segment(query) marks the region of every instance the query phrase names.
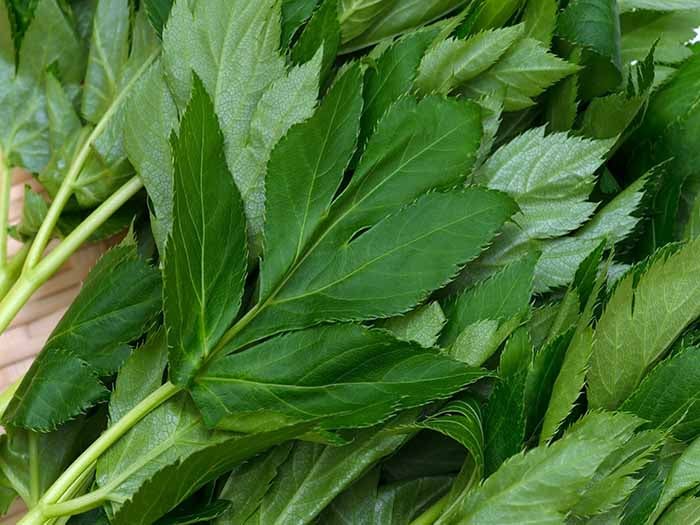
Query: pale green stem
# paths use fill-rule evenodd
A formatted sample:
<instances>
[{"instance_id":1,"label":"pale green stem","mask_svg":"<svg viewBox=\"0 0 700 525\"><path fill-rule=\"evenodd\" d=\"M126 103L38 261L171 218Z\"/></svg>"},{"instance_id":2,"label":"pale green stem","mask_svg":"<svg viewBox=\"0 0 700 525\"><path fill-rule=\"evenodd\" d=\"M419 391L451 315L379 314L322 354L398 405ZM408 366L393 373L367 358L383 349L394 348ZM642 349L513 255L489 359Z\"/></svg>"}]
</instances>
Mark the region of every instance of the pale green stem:
<instances>
[{"instance_id":1,"label":"pale green stem","mask_svg":"<svg viewBox=\"0 0 700 525\"><path fill-rule=\"evenodd\" d=\"M39 264L29 270L25 269L0 304L0 333L3 332L35 291L53 275L68 259L79 248L83 245L98 228L143 187L143 183L139 177L135 176L114 193L97 208L53 250L42 259Z\"/></svg>"},{"instance_id":2,"label":"pale green stem","mask_svg":"<svg viewBox=\"0 0 700 525\"><path fill-rule=\"evenodd\" d=\"M29 250L30 244L25 243L13 257L12 256L4 268L0 268L0 299L4 298L4 297L16 281L20 273Z\"/></svg>"},{"instance_id":3,"label":"pale green stem","mask_svg":"<svg viewBox=\"0 0 700 525\"><path fill-rule=\"evenodd\" d=\"M30 504L32 505L38 502L41 495L40 482L40 470L38 442L38 437L36 433L30 431L28 435L29 455L30 487L30 496L31 500Z\"/></svg>"},{"instance_id":4,"label":"pale green stem","mask_svg":"<svg viewBox=\"0 0 700 525\"><path fill-rule=\"evenodd\" d=\"M437 519L441 516L443 511L447 505L449 498L449 494L447 494L432 505L418 517L412 521L410 525L433 525Z\"/></svg>"},{"instance_id":5,"label":"pale green stem","mask_svg":"<svg viewBox=\"0 0 700 525\"><path fill-rule=\"evenodd\" d=\"M131 90L158 55L157 50L144 62L110 105L88 137L82 143L68 170L40 228L26 260L25 269L29 270L38 265L47 246L50 241L59 218L65 206L75 190L74 185L96 140L104 131Z\"/></svg>"},{"instance_id":6,"label":"pale green stem","mask_svg":"<svg viewBox=\"0 0 700 525\"><path fill-rule=\"evenodd\" d=\"M0 267L5 268L7 261L7 243L9 219L11 181L11 170L8 162L5 158L2 150L0 148Z\"/></svg>"},{"instance_id":7,"label":"pale green stem","mask_svg":"<svg viewBox=\"0 0 700 525\"><path fill-rule=\"evenodd\" d=\"M0 394L0 418L1 420L14 394L22 381L23 377L21 377L4 389Z\"/></svg>"},{"instance_id":8,"label":"pale green stem","mask_svg":"<svg viewBox=\"0 0 700 525\"><path fill-rule=\"evenodd\" d=\"M148 396L109 428L87 449L63 473L45 493L38 504L20 521L17 525L42 525L48 520L58 515L47 516L45 511L55 512L56 507L75 486L77 481L93 471L98 458L141 420L153 410L181 391L181 388L168 382ZM66 507L72 505L71 500L65 502ZM84 498L75 498L79 500Z\"/></svg>"}]
</instances>

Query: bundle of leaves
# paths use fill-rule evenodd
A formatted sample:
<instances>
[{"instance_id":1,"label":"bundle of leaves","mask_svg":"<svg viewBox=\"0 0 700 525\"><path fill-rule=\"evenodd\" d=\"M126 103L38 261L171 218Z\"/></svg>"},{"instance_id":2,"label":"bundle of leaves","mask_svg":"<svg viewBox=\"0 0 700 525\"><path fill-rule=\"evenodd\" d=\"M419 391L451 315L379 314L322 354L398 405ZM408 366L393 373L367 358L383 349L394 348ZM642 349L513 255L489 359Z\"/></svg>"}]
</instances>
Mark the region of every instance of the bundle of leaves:
<instances>
[{"instance_id":1,"label":"bundle of leaves","mask_svg":"<svg viewBox=\"0 0 700 525\"><path fill-rule=\"evenodd\" d=\"M409 0L76 0L0 1L0 232L0 326L6 326L34 291L85 241L129 230L98 262L29 371L0 397L0 509L6 512L18 497L29 509L20 524L307 524L696 524L700 515L700 277L700 172L700 53L689 43L700 20L698 0ZM12 166L33 171L47 193L26 192L21 223L6 223ZM8 234L26 243L17 256L7 258ZM53 236L61 241L45 255Z\"/></svg>"}]
</instances>

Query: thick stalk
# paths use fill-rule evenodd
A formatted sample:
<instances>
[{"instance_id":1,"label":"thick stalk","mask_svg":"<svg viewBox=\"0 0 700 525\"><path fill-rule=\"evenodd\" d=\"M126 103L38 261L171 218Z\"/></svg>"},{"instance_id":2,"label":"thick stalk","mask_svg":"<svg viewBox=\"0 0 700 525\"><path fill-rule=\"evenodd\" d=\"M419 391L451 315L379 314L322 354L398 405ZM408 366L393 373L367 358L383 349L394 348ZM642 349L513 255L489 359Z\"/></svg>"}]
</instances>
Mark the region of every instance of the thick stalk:
<instances>
[{"instance_id":1,"label":"thick stalk","mask_svg":"<svg viewBox=\"0 0 700 525\"><path fill-rule=\"evenodd\" d=\"M77 249L81 247L100 226L144 186L138 176L135 176L107 199L96 209L52 251L48 254L34 267L28 270L25 264L25 269L7 294L0 303L0 334L4 331L33 293L57 271Z\"/></svg>"},{"instance_id":2,"label":"thick stalk","mask_svg":"<svg viewBox=\"0 0 700 525\"><path fill-rule=\"evenodd\" d=\"M98 458L143 418L156 408L181 391L181 388L168 382L148 396L109 428L87 449L63 473L42 497L38 505L31 510L17 525L42 525L49 519L57 516L46 516L47 509L55 513L57 504L63 499L65 493L75 486L76 482L94 469ZM65 505L73 505L68 500Z\"/></svg>"},{"instance_id":3,"label":"thick stalk","mask_svg":"<svg viewBox=\"0 0 700 525\"><path fill-rule=\"evenodd\" d=\"M0 299L4 298L4 297L16 281L20 273L28 252L30 245L25 243L15 255L9 259L4 268L0 268Z\"/></svg>"},{"instance_id":4,"label":"thick stalk","mask_svg":"<svg viewBox=\"0 0 700 525\"><path fill-rule=\"evenodd\" d=\"M442 514L443 511L447 505L449 497L449 494L444 496L432 505L424 512L422 514L412 521L410 525L433 525Z\"/></svg>"}]
</instances>

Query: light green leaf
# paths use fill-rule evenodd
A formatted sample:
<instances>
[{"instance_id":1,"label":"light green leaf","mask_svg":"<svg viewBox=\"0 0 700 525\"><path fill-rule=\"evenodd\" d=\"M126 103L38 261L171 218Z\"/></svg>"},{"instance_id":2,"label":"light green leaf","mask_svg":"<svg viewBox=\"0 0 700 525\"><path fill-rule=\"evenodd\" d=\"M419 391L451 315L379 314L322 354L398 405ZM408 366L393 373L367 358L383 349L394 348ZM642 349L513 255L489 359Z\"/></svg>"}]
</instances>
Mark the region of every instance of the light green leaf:
<instances>
[{"instance_id":1,"label":"light green leaf","mask_svg":"<svg viewBox=\"0 0 700 525\"><path fill-rule=\"evenodd\" d=\"M594 172L603 163L603 157L611 145L610 141L595 141L569 136L564 133L544 134L545 129L540 127L527 131L495 152L480 169L476 175L477 180L490 188L505 192L514 198L522 211L513 218L522 227L522 234L534 239L542 239L560 236L580 226L592 215L596 205L587 200L595 182Z\"/></svg>"},{"instance_id":2,"label":"light green leaf","mask_svg":"<svg viewBox=\"0 0 700 525\"><path fill-rule=\"evenodd\" d=\"M197 3L192 14L185 0L179 0L174 6L169 22L164 31L164 61L166 76L180 108L186 103L191 83L191 70L195 71L202 80L213 101L225 141L227 163L244 201L254 253L258 253L264 214L264 175L270 153L276 142L296 123L304 120L312 114L316 99L321 58L320 54L308 63L286 72L283 58L280 52L280 3L274 0L253 3L242 0L217 0L213 2Z\"/></svg>"},{"instance_id":3,"label":"light green leaf","mask_svg":"<svg viewBox=\"0 0 700 525\"><path fill-rule=\"evenodd\" d=\"M170 349L170 375L176 383L185 384L190 381L237 314L241 304L247 267L246 228L242 201L227 167L224 152L224 141L213 106L202 84L196 78L191 100L181 120L178 136L173 136L172 143L174 163L174 190L175 194L173 230L166 249L164 265L164 309Z\"/></svg>"},{"instance_id":4,"label":"light green leaf","mask_svg":"<svg viewBox=\"0 0 700 525\"><path fill-rule=\"evenodd\" d=\"M461 91L464 95L474 98L478 98L498 90L505 90L506 95L504 107L506 111L514 111L528 108L535 103L533 98L540 95L547 88L565 77L578 71L580 67L569 63L553 55L537 40L530 38L524 38L517 43L492 67L485 72L467 83Z\"/></svg>"},{"instance_id":5,"label":"light green leaf","mask_svg":"<svg viewBox=\"0 0 700 525\"><path fill-rule=\"evenodd\" d=\"M546 45L550 45L556 25L556 21L558 13L558 2L555 0L528 0L525 9L523 16L523 21L525 25L525 32L526 36L536 39Z\"/></svg>"},{"instance_id":6,"label":"light green leaf","mask_svg":"<svg viewBox=\"0 0 700 525\"><path fill-rule=\"evenodd\" d=\"M663 64L676 64L689 57L692 53L685 44L695 36L695 29L700 23L700 10L671 10L666 12L657 12L645 11L625 13L621 18L622 30L621 52L623 64L627 64L635 60L642 61L652 47L656 42L655 55L655 62ZM661 8L669 2L659 2L657 7Z\"/></svg>"},{"instance_id":7,"label":"light green leaf","mask_svg":"<svg viewBox=\"0 0 700 525\"><path fill-rule=\"evenodd\" d=\"M526 521L545 524L562 523L566 515L574 506L590 478L607 456L627 441L640 421L632 416L621 414L594 413L583 419L561 440L548 447L539 447L523 455L515 456L507 461L477 489L468 494L458 512L442 523L448 524L465 523L478 523L482 525L520 524Z\"/></svg>"},{"instance_id":8,"label":"light green leaf","mask_svg":"<svg viewBox=\"0 0 700 525\"><path fill-rule=\"evenodd\" d=\"M438 302L434 302L403 315L380 321L375 326L387 330L393 334L397 339L416 342L424 347L432 347L436 346L442 329L446 322L446 318Z\"/></svg>"},{"instance_id":9,"label":"light green leaf","mask_svg":"<svg viewBox=\"0 0 700 525\"><path fill-rule=\"evenodd\" d=\"M471 368L429 349L394 339L387 332L367 329L354 325L338 325L301 331L271 339L246 351L214 359L195 381L192 393L208 424L243 431L270 429L294 422L315 421L323 428L360 427L374 425L401 409L419 406L434 399L447 397L484 375L483 371Z\"/></svg>"},{"instance_id":10,"label":"light green leaf","mask_svg":"<svg viewBox=\"0 0 700 525\"><path fill-rule=\"evenodd\" d=\"M42 0L37 6L33 19L23 39L23 43L19 51L19 63L15 72L14 53L7 42L3 44L3 50L0 56L0 122L4 123L0 131L0 147L11 166L20 166L35 172L40 171L49 160L49 137L46 101L44 91L44 80L47 68L54 63L65 82L79 84L83 63L84 51L72 27L54 0ZM0 12L0 29L7 24L7 12Z\"/></svg>"},{"instance_id":11,"label":"light green leaf","mask_svg":"<svg viewBox=\"0 0 700 525\"><path fill-rule=\"evenodd\" d=\"M578 265L590 254L601 241L606 241L607 246L611 247L625 239L632 233L639 222L639 207L649 186L650 177L645 176L634 182L598 211L588 223L573 235L556 239L547 240L540 244L542 253L536 273L536 289L540 290L558 287L570 282Z\"/></svg>"},{"instance_id":12,"label":"light green leaf","mask_svg":"<svg viewBox=\"0 0 700 525\"><path fill-rule=\"evenodd\" d=\"M275 147L271 155L266 182L267 190L267 210L264 230L265 252L261 266L261 297L266 298L278 287L283 277L304 252L314 233L326 215L354 150L359 130L359 121L362 108L362 77L360 68L354 65L339 78L312 117L305 122L294 126L289 132Z\"/></svg>"},{"instance_id":13,"label":"light green leaf","mask_svg":"<svg viewBox=\"0 0 700 525\"><path fill-rule=\"evenodd\" d=\"M165 243L172 226L173 216L173 169L169 139L171 133L177 126L177 111L173 100L163 78L162 66L159 60L152 65L144 75L127 103L125 122L125 149L130 161L143 181L152 204L151 217L151 226L160 253L165 254Z\"/></svg>"},{"instance_id":14,"label":"light green leaf","mask_svg":"<svg viewBox=\"0 0 700 525\"><path fill-rule=\"evenodd\" d=\"M456 88L481 74L497 62L523 34L523 25L517 25L511 27L481 32L465 40L450 38L433 45L424 56L421 62L416 84L417 89L424 94L437 93L447 94Z\"/></svg>"},{"instance_id":15,"label":"light green leaf","mask_svg":"<svg viewBox=\"0 0 700 525\"><path fill-rule=\"evenodd\" d=\"M637 9L641 10L662 11L679 11L693 9L700 9L700 1L696 0L664 0L662 3L654 0L617 0L620 12L624 13Z\"/></svg>"},{"instance_id":16,"label":"light green leaf","mask_svg":"<svg viewBox=\"0 0 700 525\"><path fill-rule=\"evenodd\" d=\"M91 42L82 101L82 114L90 122L97 123L117 97L120 89L119 85L122 79L122 73L129 54L129 0L101 0L97 5L93 23Z\"/></svg>"},{"instance_id":17,"label":"light green leaf","mask_svg":"<svg viewBox=\"0 0 700 525\"><path fill-rule=\"evenodd\" d=\"M467 4L469 0L435 0L428 2L421 0L404 0L400 1L392 0L341 0L339 15L344 53L360 49L419 27L441 18Z\"/></svg>"},{"instance_id":18,"label":"light green leaf","mask_svg":"<svg viewBox=\"0 0 700 525\"><path fill-rule=\"evenodd\" d=\"M697 525L700 521L700 498L691 496L687 496L682 498L677 499L659 519L658 525L675 525L681 523L685 525Z\"/></svg>"},{"instance_id":19,"label":"light green leaf","mask_svg":"<svg viewBox=\"0 0 700 525\"><path fill-rule=\"evenodd\" d=\"M693 241L672 254L656 258L641 276L629 275L618 284L597 325L589 379L588 399L591 407L617 407L632 393L648 370L664 353L685 327L700 316L700 289L695 276L700 259L700 241Z\"/></svg>"}]
</instances>

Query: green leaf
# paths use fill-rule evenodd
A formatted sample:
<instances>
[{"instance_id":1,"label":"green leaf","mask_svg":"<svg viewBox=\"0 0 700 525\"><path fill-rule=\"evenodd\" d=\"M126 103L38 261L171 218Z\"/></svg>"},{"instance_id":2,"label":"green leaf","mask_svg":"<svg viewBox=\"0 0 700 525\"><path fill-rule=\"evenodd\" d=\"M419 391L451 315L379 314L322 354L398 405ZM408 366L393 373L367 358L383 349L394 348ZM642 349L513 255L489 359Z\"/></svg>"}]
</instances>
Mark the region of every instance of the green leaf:
<instances>
[{"instance_id":1,"label":"green leaf","mask_svg":"<svg viewBox=\"0 0 700 525\"><path fill-rule=\"evenodd\" d=\"M24 199L20 223L13 228L10 233L19 240L27 240L34 237L45 217L48 210L48 205L42 196L32 190L31 186L25 184L24 191Z\"/></svg>"},{"instance_id":2,"label":"green leaf","mask_svg":"<svg viewBox=\"0 0 700 525\"><path fill-rule=\"evenodd\" d=\"M671 10L664 12L660 12L669 2L658 3L655 12L647 11L627 12L621 18L622 34L621 49L623 63L629 63L634 60L643 60L655 43L655 62L662 64L676 64L690 57L692 53L685 44L695 36L695 29L700 21L700 12L691 10Z\"/></svg>"},{"instance_id":3,"label":"green leaf","mask_svg":"<svg viewBox=\"0 0 700 525\"><path fill-rule=\"evenodd\" d=\"M638 279L633 274L626 277L618 284L596 327L595 342L588 379L588 398L591 407L617 407L632 393L648 370L664 353L685 327L700 316L700 293L694 279L700 246L699 240L686 245L675 253L655 259ZM660 302L657 297L664 297Z\"/></svg>"},{"instance_id":4,"label":"green leaf","mask_svg":"<svg viewBox=\"0 0 700 525\"><path fill-rule=\"evenodd\" d=\"M658 525L673 525L678 523L682 523L686 525L697 525L700 521L700 498L691 496L687 496L682 498L678 498L659 519Z\"/></svg>"},{"instance_id":5,"label":"green leaf","mask_svg":"<svg viewBox=\"0 0 700 525\"><path fill-rule=\"evenodd\" d=\"M550 400L544 418L540 438L540 444L554 438L571 411L583 388L593 348L593 330L589 324L592 320L594 308L601 290L605 282L605 269L599 273L604 246L603 242L584 261L577 271L574 281L566 294L573 295L579 303L580 315L571 341L552 389Z\"/></svg>"},{"instance_id":6,"label":"green leaf","mask_svg":"<svg viewBox=\"0 0 700 525\"><path fill-rule=\"evenodd\" d=\"M229 509L213 523L217 525L232 525L245 524L256 511L262 499L268 491L272 482L278 475L280 466L284 463L292 448L294 442L286 442L246 462L235 467L228 477L219 497L231 502Z\"/></svg>"},{"instance_id":7,"label":"green leaf","mask_svg":"<svg viewBox=\"0 0 700 525\"><path fill-rule=\"evenodd\" d=\"M652 175L639 178L599 210L587 224L571 236L547 240L540 244L542 251L536 274L536 289L540 290L559 287L570 282L577 267L590 255L601 242L605 240L607 247L612 247L630 236L640 221L639 213L642 202L651 185Z\"/></svg>"},{"instance_id":8,"label":"green leaf","mask_svg":"<svg viewBox=\"0 0 700 525\"><path fill-rule=\"evenodd\" d=\"M340 0L339 16L344 53L357 50L422 26L432 21L439 19L448 14L467 4L469 0L435 0L427 3L421 0L407 0L400 2L389 0Z\"/></svg>"},{"instance_id":9,"label":"green leaf","mask_svg":"<svg viewBox=\"0 0 700 525\"><path fill-rule=\"evenodd\" d=\"M213 520L219 517L225 513L232 504L228 501L220 499L210 503L200 504L193 508L187 508L181 511L175 510L157 521L154 525L187 525L199 523L205 523L209 524Z\"/></svg>"},{"instance_id":10,"label":"green leaf","mask_svg":"<svg viewBox=\"0 0 700 525\"><path fill-rule=\"evenodd\" d=\"M535 104L533 98L539 96L547 88L565 77L578 71L580 67L569 63L553 55L537 40L530 38L524 38L511 47L495 65L479 76L466 83L460 91L465 95L472 98L478 98L503 89L506 94L504 105L505 111L513 111L525 109Z\"/></svg>"},{"instance_id":11,"label":"green leaf","mask_svg":"<svg viewBox=\"0 0 700 525\"><path fill-rule=\"evenodd\" d=\"M26 504L32 506L36 504L38 499L77 457L100 433L104 425L104 416L99 414L91 417L81 417L62 426L58 429L48 433L36 433L28 430L6 427L5 432L0 439L0 471L4 477L3 484L7 482Z\"/></svg>"},{"instance_id":12,"label":"green leaf","mask_svg":"<svg viewBox=\"0 0 700 525\"><path fill-rule=\"evenodd\" d=\"M158 272L139 258L134 245L123 245L112 249L102 257L90 273L79 294L50 335L41 353L27 373L4 415L4 421L13 425L44 431L52 430L62 423L77 416L96 403L105 399L109 392L98 378L115 372L131 349L124 345L139 337L161 308L161 281Z\"/></svg>"},{"instance_id":13,"label":"green leaf","mask_svg":"<svg viewBox=\"0 0 700 525\"><path fill-rule=\"evenodd\" d=\"M53 64L60 73L65 83L79 84L83 63L84 52L74 31L55 0L42 0L37 6L36 11L19 50L19 63L15 71L15 53L10 40L4 41L8 24L6 9L0 12L0 28L3 35L0 46L0 122L6 123L0 131L0 147L11 166L21 166L38 173L49 161L49 123L46 115L47 105L44 90L44 80L47 69Z\"/></svg>"},{"instance_id":14,"label":"green leaf","mask_svg":"<svg viewBox=\"0 0 700 525\"><path fill-rule=\"evenodd\" d=\"M145 0L143 4L151 23L159 35L162 35L163 28L167 22L171 8L172 8L173 0Z\"/></svg>"},{"instance_id":15,"label":"green leaf","mask_svg":"<svg viewBox=\"0 0 700 525\"><path fill-rule=\"evenodd\" d=\"M438 34L432 27L410 33L398 39L390 45L376 58L371 60L365 74L364 93L365 103L361 123L360 148L364 148L368 139L375 130L377 125L385 114L397 100L409 93L413 88L415 79L422 59L428 47ZM379 45L376 50L382 49Z\"/></svg>"},{"instance_id":16,"label":"green leaf","mask_svg":"<svg viewBox=\"0 0 700 525\"><path fill-rule=\"evenodd\" d=\"M618 4L620 12L624 13L637 9L641 10L664 11L679 11L700 8L700 1L696 0L665 0L662 4L653 0L618 0Z\"/></svg>"},{"instance_id":17,"label":"green leaf","mask_svg":"<svg viewBox=\"0 0 700 525\"><path fill-rule=\"evenodd\" d=\"M354 525L403 525L417 518L423 510L436 501L449 485L450 477L426 477L386 484L379 485L378 471L373 471L356 483L348 490L339 496L321 517L323 523L327 525L345 525L350 523Z\"/></svg>"},{"instance_id":18,"label":"green leaf","mask_svg":"<svg viewBox=\"0 0 700 525\"><path fill-rule=\"evenodd\" d=\"M191 391L208 424L243 431L274 429L283 424L316 420L323 429L370 426L384 420L398 410L422 405L434 399L447 397L485 374L482 370L470 368L429 349L396 340L384 331L369 330L352 324L317 328L273 338L246 351L214 359L196 379Z\"/></svg>"},{"instance_id":19,"label":"green leaf","mask_svg":"<svg viewBox=\"0 0 700 525\"><path fill-rule=\"evenodd\" d=\"M301 25L312 16L314 10L320 0L283 0L281 13L282 21L282 27L281 42L283 48L287 46Z\"/></svg>"},{"instance_id":20,"label":"green leaf","mask_svg":"<svg viewBox=\"0 0 700 525\"><path fill-rule=\"evenodd\" d=\"M557 35L572 44L583 48L582 62L588 71L579 78L582 96L586 99L603 94L614 89L621 84L623 77L620 22L617 4L617 0L573 0L557 18Z\"/></svg>"},{"instance_id":21,"label":"green leaf","mask_svg":"<svg viewBox=\"0 0 700 525\"><path fill-rule=\"evenodd\" d=\"M98 3L94 18L89 57L81 106L83 116L90 122L97 123L113 102L118 95L122 72L127 60L129 51L129 5L128 0L103 0Z\"/></svg>"},{"instance_id":22,"label":"green leaf","mask_svg":"<svg viewBox=\"0 0 700 525\"><path fill-rule=\"evenodd\" d=\"M453 38L446 39L432 46L425 55L420 65L419 75L416 79L416 87L423 93L441 93L446 94L483 73L497 62L523 34L523 25L518 25L510 27L481 32L465 40Z\"/></svg>"},{"instance_id":23,"label":"green leaf","mask_svg":"<svg viewBox=\"0 0 700 525\"><path fill-rule=\"evenodd\" d=\"M279 468L279 472L256 512L246 523L254 523L276 525L288 523L303 524L312 523L315 519L331 502L337 496L358 479L383 458L389 455L406 442L407 435L395 432L400 422L411 418L401 417L398 420L377 428L366 429L355 434L350 444L338 447L299 441L295 443L289 456Z\"/></svg>"},{"instance_id":24,"label":"green leaf","mask_svg":"<svg viewBox=\"0 0 700 525\"><path fill-rule=\"evenodd\" d=\"M633 413L648 421L655 427L671 431L677 438L687 441L694 439L700 432L700 408L697 384L700 383L698 373L700 369L700 353L697 348L691 347L665 360L651 370L635 391L624 403L621 408L626 411Z\"/></svg>"},{"instance_id":25,"label":"green leaf","mask_svg":"<svg viewBox=\"0 0 700 525\"><path fill-rule=\"evenodd\" d=\"M540 239L557 237L577 228L589 218L595 209L595 204L587 201L595 183L594 172L603 163L603 157L611 145L610 141L595 141L569 136L564 133L544 134L544 128L535 128L521 135L495 152L481 168L477 174L477 180L491 188L506 192L514 198L522 212L513 218L529 238Z\"/></svg>"},{"instance_id":26,"label":"green leaf","mask_svg":"<svg viewBox=\"0 0 700 525\"><path fill-rule=\"evenodd\" d=\"M482 3L475 27L477 29L487 29L496 28L505 25L516 13L521 7L525 0L485 0Z\"/></svg>"},{"instance_id":27,"label":"green leaf","mask_svg":"<svg viewBox=\"0 0 700 525\"><path fill-rule=\"evenodd\" d=\"M463 263L475 257L513 211L512 203L504 195L480 189L469 189L447 193L432 192L418 199L415 203L388 217L349 243L344 240L337 252L312 251L275 295L268 300L262 310L242 334L243 339L249 342L283 330L304 328L331 319L350 321L392 316L408 310L424 300L431 292L447 283ZM345 217L353 220L363 207L378 200L368 181L361 189L370 191L369 198L356 200ZM345 226L342 218L333 225ZM379 211L377 206L367 210L372 213ZM382 190L388 189L388 181Z\"/></svg>"},{"instance_id":28,"label":"green leaf","mask_svg":"<svg viewBox=\"0 0 700 525\"><path fill-rule=\"evenodd\" d=\"M240 307L247 267L246 228L242 201L227 167L224 152L224 141L213 106L202 84L196 78L191 101L182 118L178 135L172 139L175 197L173 230L166 249L164 268L165 297L164 305L170 352L171 376L176 384L186 384L191 380L237 314Z\"/></svg>"},{"instance_id":29,"label":"green leaf","mask_svg":"<svg viewBox=\"0 0 700 525\"><path fill-rule=\"evenodd\" d=\"M582 420L562 439L548 447L539 447L523 455L517 455L507 461L477 489L469 492L455 516L443 521L447 524L458 523L500 524L519 524L525 521L540 523L561 523L568 512L572 509L592 475L609 454L627 441L640 421L632 416L621 414L593 413Z\"/></svg>"},{"instance_id":30,"label":"green leaf","mask_svg":"<svg viewBox=\"0 0 700 525\"><path fill-rule=\"evenodd\" d=\"M531 366L533 355L533 347L526 330L522 328L514 333L507 343L501 357L499 372L501 379L497 382L485 408L485 474L488 475L496 471L505 460L523 450L525 437L525 414L524 395L528 370Z\"/></svg>"},{"instance_id":31,"label":"green leaf","mask_svg":"<svg viewBox=\"0 0 700 525\"><path fill-rule=\"evenodd\" d=\"M172 227L173 217L173 169L169 139L171 133L177 126L177 111L173 100L164 81L161 62L157 60L143 76L127 103L125 119L125 149L130 161L143 181L151 202L151 226L160 254L164 255L166 239Z\"/></svg>"},{"instance_id":32,"label":"green leaf","mask_svg":"<svg viewBox=\"0 0 700 525\"><path fill-rule=\"evenodd\" d=\"M555 0L528 0L523 15L523 21L525 25L525 32L526 36L536 39L547 45L551 43L553 34L555 30L558 12L558 2Z\"/></svg>"},{"instance_id":33,"label":"green leaf","mask_svg":"<svg viewBox=\"0 0 700 525\"><path fill-rule=\"evenodd\" d=\"M280 1L272 0L252 3L245 0L220 0L196 4L192 13L185 0L179 0L175 4L164 33L164 64L167 78L178 106L184 109L190 90L192 69L200 77L212 99L224 138L227 163L244 201L250 237L254 240L252 252L258 254L265 207L265 169L274 144L284 136L291 126L306 119L312 114L317 94L321 56L302 66L286 71L284 58L280 53Z\"/></svg>"},{"instance_id":34,"label":"green leaf","mask_svg":"<svg viewBox=\"0 0 700 525\"><path fill-rule=\"evenodd\" d=\"M321 70L321 80L327 78L336 56L340 43L340 30L337 13L337 0L324 0L319 8L313 15L301 34L291 53L291 59L296 64L301 64L311 60L319 49L322 49L323 55Z\"/></svg>"},{"instance_id":35,"label":"green leaf","mask_svg":"<svg viewBox=\"0 0 700 525\"><path fill-rule=\"evenodd\" d=\"M484 460L484 430L482 424L482 412L478 401L473 397L466 395L452 401L433 414L410 427L435 431L454 439L468 450L478 468L483 472Z\"/></svg>"},{"instance_id":36,"label":"green leaf","mask_svg":"<svg viewBox=\"0 0 700 525\"><path fill-rule=\"evenodd\" d=\"M653 513L648 519L648 523L654 523L670 505L675 499L700 485L700 439L696 439L688 447L672 466L664 485L663 489Z\"/></svg>"},{"instance_id":37,"label":"green leaf","mask_svg":"<svg viewBox=\"0 0 700 525\"><path fill-rule=\"evenodd\" d=\"M532 292L532 282L534 270L538 257L538 253L531 253L520 261L512 263L493 276L443 303L445 314L448 320L440 340L441 346L448 347L456 342L465 329L476 322L487 320L497 321L497 326L502 324L514 318L522 318L528 309Z\"/></svg>"},{"instance_id":38,"label":"green leaf","mask_svg":"<svg viewBox=\"0 0 700 525\"><path fill-rule=\"evenodd\" d=\"M312 117L305 122L294 126L289 132L275 147L270 158L266 183L267 189L267 209L264 234L266 250L261 266L261 297L267 297L279 285L282 278L300 257L321 222L327 214L332 200L342 181L342 177L354 150L359 129L359 121L362 108L362 79L360 67L354 65L339 78ZM291 187L299 190L290 191Z\"/></svg>"},{"instance_id":39,"label":"green leaf","mask_svg":"<svg viewBox=\"0 0 700 525\"><path fill-rule=\"evenodd\" d=\"M528 371L524 394L524 402L526 414L526 428L525 433L526 439L539 433L548 407L556 380L560 373L568 349L571 344L574 333L573 329L560 335L546 344L536 354L531 369Z\"/></svg>"},{"instance_id":40,"label":"green leaf","mask_svg":"<svg viewBox=\"0 0 700 525\"><path fill-rule=\"evenodd\" d=\"M389 331L398 339L405 341L411 341L416 342L424 347L433 347L437 345L440 333L446 322L446 318L438 302L434 302L403 315L379 321L376 326Z\"/></svg>"}]
</instances>

